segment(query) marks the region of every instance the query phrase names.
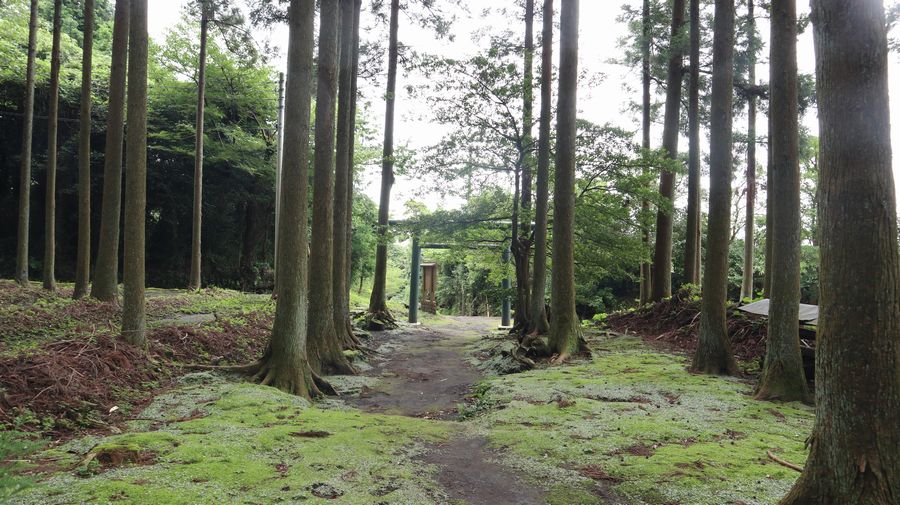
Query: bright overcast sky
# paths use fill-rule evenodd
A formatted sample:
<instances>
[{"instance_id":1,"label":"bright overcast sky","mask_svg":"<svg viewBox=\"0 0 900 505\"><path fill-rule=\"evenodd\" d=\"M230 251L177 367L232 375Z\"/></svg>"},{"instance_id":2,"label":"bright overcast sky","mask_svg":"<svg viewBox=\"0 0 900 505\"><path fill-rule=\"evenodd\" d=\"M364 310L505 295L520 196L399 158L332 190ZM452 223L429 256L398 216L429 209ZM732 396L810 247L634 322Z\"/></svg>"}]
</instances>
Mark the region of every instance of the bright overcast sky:
<instances>
[{"instance_id":1,"label":"bright overcast sky","mask_svg":"<svg viewBox=\"0 0 900 505\"><path fill-rule=\"evenodd\" d=\"M625 26L616 22L623 4L639 5L641 0L581 0L580 66L607 76L594 90L579 90L579 115L596 123L611 123L622 127L638 129L637 118L621 113L625 104L634 98L624 91L622 83L628 81L636 88L639 78L632 70L608 63L610 59L618 57L621 52L616 43L625 31ZM425 31L404 24L401 17L400 41L418 51L459 56L471 54L477 49L471 41L471 33L492 24L503 29L511 27L510 20L471 18L462 16L454 29L455 41L441 41ZM432 144L439 140L443 130L420 119L422 104L408 99L404 92L402 77L398 89L396 141L414 148ZM166 30L178 22L185 0L156 0L150 3L150 36L161 41ZM890 60L893 146L900 146L900 85L900 55L892 54ZM412 197L422 182L398 178L392 197L392 215L403 213L403 203ZM803 73L814 73L814 57L811 30L807 30L799 40L799 70ZM373 106L367 113L375 124L383 124L383 105L378 99L384 91L362 83L364 93ZM284 52L287 44L287 28L279 26L267 37ZM377 174L371 173L366 176L366 193L378 202ZM900 184L900 149L895 148L894 165L895 181ZM802 122L813 132L817 131L815 112L811 111ZM487 3L482 0L467 0L473 13L478 15ZM762 22L758 24L763 41L768 39L768 23ZM430 198L425 203L434 208L436 200L452 206L455 202ZM764 79L768 72L767 66L759 65L756 74ZM761 115L757 131L766 132L765 117ZM659 144L661 127L654 128L655 145ZM808 5L801 0L798 6L802 14L808 12ZM736 131L745 129L745 125L737 122ZM512 0L496 3L492 0L491 4L513 4ZM282 57L275 65L284 65ZM687 148L682 138L682 150Z\"/></svg>"}]
</instances>

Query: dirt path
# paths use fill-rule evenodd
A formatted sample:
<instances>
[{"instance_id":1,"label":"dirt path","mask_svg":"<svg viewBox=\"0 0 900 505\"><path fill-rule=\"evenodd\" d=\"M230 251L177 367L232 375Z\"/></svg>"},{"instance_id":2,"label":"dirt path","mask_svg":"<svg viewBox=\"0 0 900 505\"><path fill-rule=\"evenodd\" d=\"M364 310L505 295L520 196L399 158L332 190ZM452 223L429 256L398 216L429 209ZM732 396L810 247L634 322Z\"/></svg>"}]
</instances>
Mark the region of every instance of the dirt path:
<instances>
[{"instance_id":1,"label":"dirt path","mask_svg":"<svg viewBox=\"0 0 900 505\"><path fill-rule=\"evenodd\" d=\"M457 317L432 325L405 327L395 331L373 333L373 346L376 352L369 361L373 368L364 374L382 378L377 389L365 391L350 403L365 411L438 419L457 419L457 406L462 403L472 385L482 378L480 371L465 360L465 345L497 327L498 320L493 318ZM422 459L439 467L437 479L453 502L474 505L540 505L545 503L543 490L522 481L508 469L493 461L495 456L484 437L464 434L446 443L434 446Z\"/></svg>"}]
</instances>

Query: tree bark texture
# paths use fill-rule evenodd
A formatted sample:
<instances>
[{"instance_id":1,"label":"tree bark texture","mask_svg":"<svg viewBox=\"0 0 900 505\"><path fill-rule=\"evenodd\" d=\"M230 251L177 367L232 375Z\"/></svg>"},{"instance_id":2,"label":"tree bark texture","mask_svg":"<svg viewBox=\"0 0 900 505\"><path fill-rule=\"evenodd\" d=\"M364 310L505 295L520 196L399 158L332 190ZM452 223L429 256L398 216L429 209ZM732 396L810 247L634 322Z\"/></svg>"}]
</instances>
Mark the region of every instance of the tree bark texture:
<instances>
[{"instance_id":1,"label":"tree bark texture","mask_svg":"<svg viewBox=\"0 0 900 505\"><path fill-rule=\"evenodd\" d=\"M543 0L543 25L541 75L541 102L536 180L535 211L534 254L531 306L531 325L528 332L542 335L550 331L546 311L547 247L549 199L549 179L552 109L553 95L552 91L553 29L553 0Z\"/></svg>"},{"instance_id":2,"label":"tree bark texture","mask_svg":"<svg viewBox=\"0 0 900 505\"><path fill-rule=\"evenodd\" d=\"M757 99L754 93L750 92L748 99L748 121L746 191L744 252L742 278L741 299L754 297L754 269L753 265L754 251L756 183L756 137ZM755 47L756 27L754 9L754 0L748 0L747 4L748 10L747 14L748 48L749 59L748 66L748 84L754 87L756 83L756 52Z\"/></svg>"},{"instance_id":3,"label":"tree bark texture","mask_svg":"<svg viewBox=\"0 0 900 505\"><path fill-rule=\"evenodd\" d=\"M82 73L79 128L78 213L78 229L75 284L73 296L79 299L88 293L90 274L91 244L91 119L92 100L91 89L94 6L93 0L84 0L84 25L82 49Z\"/></svg>"},{"instance_id":4,"label":"tree bark texture","mask_svg":"<svg viewBox=\"0 0 900 505\"><path fill-rule=\"evenodd\" d=\"M531 324L530 304L531 286L530 261L532 237L531 238L533 174L535 167L534 152L534 141L532 132L534 102L533 97L534 83L533 68L534 46L533 26L534 22L534 0L525 0L525 27L523 97L523 115L521 149L521 191L519 202L521 211L517 215L518 233L513 236L511 250L515 264L517 296L515 314L515 328L524 334Z\"/></svg>"},{"instance_id":5,"label":"tree bark texture","mask_svg":"<svg viewBox=\"0 0 900 505\"><path fill-rule=\"evenodd\" d=\"M888 73L888 51L883 4L880 0L818 0L811 4L817 62L817 89L820 131L820 167L821 301L816 356L816 420L810 440L810 454L802 475L782 504L828 504L885 505L898 503L900 494L900 368L900 290L896 205L891 154Z\"/></svg>"},{"instance_id":6,"label":"tree bark texture","mask_svg":"<svg viewBox=\"0 0 900 505\"><path fill-rule=\"evenodd\" d=\"M692 367L697 372L715 374L734 374L737 369L726 327L726 311L728 256L730 228L731 184L733 166L732 147L733 62L735 17L734 0L715 0L712 94L711 100L710 197L706 266L703 277L699 341Z\"/></svg>"},{"instance_id":7,"label":"tree bark texture","mask_svg":"<svg viewBox=\"0 0 900 505\"><path fill-rule=\"evenodd\" d=\"M700 50L700 0L690 0L689 11L690 22L689 105L689 149L687 223L684 272L686 284L700 285L700 257L701 251L700 234L701 212L701 190L700 186L701 172L700 162L701 154L699 106Z\"/></svg>"},{"instance_id":8,"label":"tree bark texture","mask_svg":"<svg viewBox=\"0 0 900 505\"><path fill-rule=\"evenodd\" d=\"M267 349L262 359L250 369L257 380L290 393L305 397L319 394L306 354L308 281L308 263L307 212L309 141L313 63L315 0L291 0L289 14L289 41L285 104L284 155L281 191L282 204L279 234L277 284L279 290L272 333Z\"/></svg>"},{"instance_id":9,"label":"tree bark texture","mask_svg":"<svg viewBox=\"0 0 900 505\"><path fill-rule=\"evenodd\" d=\"M650 47L651 37L650 0L644 0L642 8L642 39L641 43L642 57L642 148L647 152L651 147L651 64L650 60L651 52ZM651 283L651 263L642 260L640 267L640 304L644 305L650 301ZM646 223L642 221L642 242L647 251L650 247L650 231ZM642 202L642 217L647 215L650 210L650 202L644 198Z\"/></svg>"},{"instance_id":10,"label":"tree bark texture","mask_svg":"<svg viewBox=\"0 0 900 505\"><path fill-rule=\"evenodd\" d=\"M672 19L669 48L666 99L663 136L663 148L671 160L678 160L678 146L683 66L683 48L680 40L684 24L685 0L672 0ZM659 301L666 297L671 296L672 242L673 214L670 209L659 209L657 214L655 243L651 289L651 301ZM660 177L660 197L674 203L675 173L669 170L662 170Z\"/></svg>"},{"instance_id":11,"label":"tree bark texture","mask_svg":"<svg viewBox=\"0 0 900 505\"><path fill-rule=\"evenodd\" d=\"M15 278L19 285L27 285L29 277L29 251L30 204L32 149L33 120L35 77L35 67L38 15L38 0L30 0L29 30L26 69L25 94L23 102L23 126L19 181L19 198L17 232L17 249Z\"/></svg>"},{"instance_id":12,"label":"tree bark texture","mask_svg":"<svg viewBox=\"0 0 900 505\"><path fill-rule=\"evenodd\" d=\"M342 349L355 349L361 345L354 335L349 310L349 265L346 259L350 250L350 237L347 230L351 217L351 210L348 205L349 195L352 190L353 152L352 145L355 141L351 116L354 98L352 86L357 47L356 38L357 16L355 10L355 0L341 0L340 67L339 71L335 175L333 221L333 317L335 330L339 344Z\"/></svg>"},{"instance_id":13,"label":"tree bark texture","mask_svg":"<svg viewBox=\"0 0 900 505\"><path fill-rule=\"evenodd\" d=\"M772 140L773 166L773 234L772 279L766 356L756 395L757 399L774 399L784 401L810 401L799 343L800 263L801 232L800 212L799 124L797 61L797 25L796 0L778 0L772 3L771 22L771 45L773 58L770 67L770 93L774 127Z\"/></svg>"},{"instance_id":14,"label":"tree bark texture","mask_svg":"<svg viewBox=\"0 0 900 505\"><path fill-rule=\"evenodd\" d=\"M134 345L147 348L145 312L145 235L146 209L147 103L148 41L148 0L131 0L130 8L127 104L127 122L125 180L123 299L123 311L122 330L125 340Z\"/></svg>"},{"instance_id":15,"label":"tree bark texture","mask_svg":"<svg viewBox=\"0 0 900 505\"><path fill-rule=\"evenodd\" d=\"M191 267L188 287L193 291L202 288L201 271L202 207L204 146L205 91L206 83L207 47L209 16L209 7L206 0L201 0L201 23L198 68L198 89L196 113L195 142L193 211L191 257Z\"/></svg>"},{"instance_id":16,"label":"tree bark texture","mask_svg":"<svg viewBox=\"0 0 900 505\"><path fill-rule=\"evenodd\" d=\"M309 311L307 341L307 354L311 368L315 373L332 372L343 374L354 372L343 352L338 340L334 322L334 263L334 240L335 164L335 114L338 87L339 35L341 31L341 12L338 0L321 0L315 124L315 140L311 244L309 266L309 284L314 291L309 298Z\"/></svg>"},{"instance_id":17,"label":"tree bark texture","mask_svg":"<svg viewBox=\"0 0 900 505\"><path fill-rule=\"evenodd\" d=\"M104 167L103 194L98 249L91 294L94 298L105 301L115 301L118 294L119 233L121 210L122 170L125 105L130 0L117 0L115 7L110 75Z\"/></svg>"},{"instance_id":18,"label":"tree bark texture","mask_svg":"<svg viewBox=\"0 0 900 505\"><path fill-rule=\"evenodd\" d=\"M46 172L45 225L43 272L43 288L49 290L56 290L55 269L55 257L56 251L55 238L56 222L55 218L56 208L56 185L59 97L60 51L61 25L61 0L55 0L54 5L49 97L48 116L48 142Z\"/></svg>"},{"instance_id":19,"label":"tree bark texture","mask_svg":"<svg viewBox=\"0 0 900 505\"><path fill-rule=\"evenodd\" d=\"M394 320L387 306L386 293L386 273L387 267L389 206L391 189L394 182L394 122L398 58L399 0L391 0L389 47L389 56L387 86L385 98L385 125L378 223L378 242L377 246L373 288L367 315L370 321L378 321L375 325L369 324L370 328L381 329L395 325Z\"/></svg>"},{"instance_id":20,"label":"tree bark texture","mask_svg":"<svg viewBox=\"0 0 900 505\"><path fill-rule=\"evenodd\" d=\"M586 349L580 320L575 309L574 256L575 157L578 63L579 0L561 0L559 95L557 130L557 152L554 197L553 263L551 282L551 309L552 317L550 322L549 345L552 351L558 355L560 362L573 354Z\"/></svg>"}]
</instances>

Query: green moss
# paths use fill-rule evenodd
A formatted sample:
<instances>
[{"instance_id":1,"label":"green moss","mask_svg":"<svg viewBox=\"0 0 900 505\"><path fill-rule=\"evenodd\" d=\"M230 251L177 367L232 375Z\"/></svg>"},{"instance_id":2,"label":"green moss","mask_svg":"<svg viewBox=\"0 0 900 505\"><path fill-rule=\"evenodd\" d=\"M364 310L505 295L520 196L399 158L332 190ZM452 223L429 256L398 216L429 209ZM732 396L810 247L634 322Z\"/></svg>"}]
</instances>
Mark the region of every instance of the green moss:
<instances>
[{"instance_id":1,"label":"green moss","mask_svg":"<svg viewBox=\"0 0 900 505\"><path fill-rule=\"evenodd\" d=\"M142 415L145 425L134 425L142 429L98 440L89 452L98 453L121 449L154 455L153 461L124 464L116 468L102 468L99 474L84 478L76 472L66 472L49 477L42 485L17 499L16 503L59 503L120 501L137 504L184 503L252 503L293 502L313 498L333 488L342 494L340 503L354 504L373 503L383 492L391 503L423 503L416 497L441 493L429 476L434 470L414 460L423 444L445 440L454 430L454 425L401 417L367 414L351 410L313 408L306 401L271 388L219 379L191 385L156 400ZM179 401L192 406L196 411L186 417Z\"/></svg>"},{"instance_id":2,"label":"green moss","mask_svg":"<svg viewBox=\"0 0 900 505\"><path fill-rule=\"evenodd\" d=\"M555 367L491 379L483 401L494 405L493 409L477 419L495 446L506 448L516 465L523 466L521 459L543 461L565 470L596 466L620 483L613 489L627 498L652 503L676 502L682 504L726 503L741 500L749 504L774 502L788 490L798 474L767 460L766 450L774 450L787 460L802 464L807 454L803 444L813 424L813 410L800 404L774 404L752 400L750 385L735 379L688 374L685 358L652 351L636 339L619 337L602 340L593 359L564 367Z\"/></svg>"}]
</instances>

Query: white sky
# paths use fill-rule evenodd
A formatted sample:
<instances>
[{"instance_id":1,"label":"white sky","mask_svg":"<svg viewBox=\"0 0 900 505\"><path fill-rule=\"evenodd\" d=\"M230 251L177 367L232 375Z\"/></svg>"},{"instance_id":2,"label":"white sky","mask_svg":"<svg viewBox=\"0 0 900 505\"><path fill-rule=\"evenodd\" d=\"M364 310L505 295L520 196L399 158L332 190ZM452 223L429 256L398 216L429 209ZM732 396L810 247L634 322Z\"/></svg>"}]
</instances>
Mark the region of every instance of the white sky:
<instances>
[{"instance_id":1,"label":"white sky","mask_svg":"<svg viewBox=\"0 0 900 505\"><path fill-rule=\"evenodd\" d=\"M580 63L581 67L606 75L605 80L592 90L579 90L579 116L597 123L608 123L637 130L639 118L621 113L627 102L635 98L623 90L622 82L629 82L637 88L639 77L634 70L607 63L622 54L616 43L627 28L616 21L623 4L641 5L641 0L581 0ZM470 55L476 50L469 34L491 24L503 29L518 26L518 20L461 17L454 28L455 41L438 40L430 33L406 23L401 15L400 41L417 51L457 56ZM398 83L396 137L397 145L406 144L413 148L435 144L441 137L445 129L421 119L422 104L407 97L402 75ZM185 0L156 0L150 3L149 26L151 38L161 41L166 30L178 22ZM900 147L900 105L896 104L900 93L900 55L892 54L890 58L890 85L892 100L892 144ZM413 192L424 182L398 177L392 196L392 215L402 215L405 200L416 197ZM382 84L361 83L364 95L373 105L367 113L374 126L383 127ZM799 72L815 73L814 56L811 28L799 38L798 54ZM477 16L486 5L513 4L513 0L491 0L490 4L484 0L466 0L473 15ZM287 27L276 27L268 37L272 43L285 51L287 44ZM377 202L379 178L374 171L366 175L366 193ZM429 207L458 205L454 200L427 198L425 202ZM803 121L814 135L817 131L816 111L810 111ZM900 151L895 148L894 165L895 182L900 188ZM768 24L762 20L758 25L763 42L768 40ZM757 68L757 78L767 79L768 67L760 64ZM758 132L766 132L766 116L759 116ZM660 143L661 127L657 126L653 130L655 147ZM736 119L735 131L745 130L746 120ZM808 13L809 6L801 0L798 6L801 15ZM372 25L373 19L363 19L363 26ZM680 148L686 151L686 140L682 139ZM284 57L274 63L283 67ZM765 152L758 154L758 159L765 160ZM737 166L737 174L744 170ZM763 58L769 50L763 49ZM364 1L364 17L367 10Z\"/></svg>"}]
</instances>

